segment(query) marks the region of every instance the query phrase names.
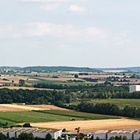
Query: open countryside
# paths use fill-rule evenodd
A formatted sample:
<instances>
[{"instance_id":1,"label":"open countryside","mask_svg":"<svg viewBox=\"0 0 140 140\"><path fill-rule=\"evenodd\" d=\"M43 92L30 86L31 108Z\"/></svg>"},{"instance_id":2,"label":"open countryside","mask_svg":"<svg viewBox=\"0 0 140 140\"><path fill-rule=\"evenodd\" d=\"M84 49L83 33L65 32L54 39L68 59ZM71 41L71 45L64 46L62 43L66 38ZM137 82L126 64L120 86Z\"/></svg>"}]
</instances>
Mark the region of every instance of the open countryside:
<instances>
[{"instance_id":1,"label":"open countryside","mask_svg":"<svg viewBox=\"0 0 140 140\"><path fill-rule=\"evenodd\" d=\"M9 111L1 112L0 113L0 122L3 123L7 122L8 124L6 125L14 125L14 126L20 123L33 122L49 122L56 121L54 122L60 121L58 122L64 121L68 121L75 122L77 120L87 120L108 119L112 119L121 118L116 116L103 115L97 114L93 114L81 112L72 111L68 110L61 109L57 110L53 110L53 106L50 111L50 107L48 111L41 110L37 110L29 111L21 110L17 112L15 110L10 112ZM57 108L56 106L55 109Z\"/></svg>"},{"instance_id":2,"label":"open countryside","mask_svg":"<svg viewBox=\"0 0 140 140\"><path fill-rule=\"evenodd\" d=\"M46 0L0 0L0 140L140 140L140 48L140 0Z\"/></svg>"},{"instance_id":3,"label":"open countryside","mask_svg":"<svg viewBox=\"0 0 140 140\"><path fill-rule=\"evenodd\" d=\"M31 123L32 126L36 127L47 128L51 128L49 127L54 128L61 129L65 128L70 131L74 131L76 129L74 128L80 127L82 132L92 132L96 130L114 130L119 129L117 130L122 129L136 129L140 128L140 121L135 120L123 119L110 119L108 120L97 120L81 121L77 121L73 122L69 121L59 122L55 122L39 123Z\"/></svg>"}]
</instances>

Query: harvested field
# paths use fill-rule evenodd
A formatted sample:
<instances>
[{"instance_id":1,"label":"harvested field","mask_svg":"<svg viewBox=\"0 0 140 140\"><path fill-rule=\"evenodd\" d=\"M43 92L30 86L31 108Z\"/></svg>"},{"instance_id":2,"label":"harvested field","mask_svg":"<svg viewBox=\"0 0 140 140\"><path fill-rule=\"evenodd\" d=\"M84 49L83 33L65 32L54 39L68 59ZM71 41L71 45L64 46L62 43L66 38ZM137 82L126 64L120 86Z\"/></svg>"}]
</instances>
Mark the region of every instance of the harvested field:
<instances>
[{"instance_id":1,"label":"harvested field","mask_svg":"<svg viewBox=\"0 0 140 140\"><path fill-rule=\"evenodd\" d=\"M24 111L39 110L67 110L63 108L62 108L52 105L24 105L20 104L22 105L18 104L0 104L0 112L9 112Z\"/></svg>"},{"instance_id":2,"label":"harvested field","mask_svg":"<svg viewBox=\"0 0 140 140\"><path fill-rule=\"evenodd\" d=\"M113 119L114 117L110 116L94 114L85 113L81 112L77 112L68 110L69 111L61 110L51 110L43 111L39 110L35 110L33 111L25 111L19 112L21 111L4 112L0 112L0 122L3 123L8 122L8 126L19 124L23 125L26 122L32 123L45 122L58 122L80 120L89 120L109 119L109 118ZM117 118L119 117L115 117L115 120Z\"/></svg>"},{"instance_id":3,"label":"harvested field","mask_svg":"<svg viewBox=\"0 0 140 140\"><path fill-rule=\"evenodd\" d=\"M81 79L75 78L64 77L54 78L50 78L46 77L48 78L41 77L40 79L44 80L53 81L58 81L63 82L73 80L71 81L75 80L79 80ZM36 79L37 79L37 78L36 77Z\"/></svg>"},{"instance_id":4,"label":"harvested field","mask_svg":"<svg viewBox=\"0 0 140 140\"><path fill-rule=\"evenodd\" d=\"M3 86L1 87L0 88L0 89L4 89L5 87L5 89L16 90L21 90L19 89L26 90L52 90L50 89L44 88L40 88L26 87L22 87L8 86Z\"/></svg>"},{"instance_id":5,"label":"harvested field","mask_svg":"<svg viewBox=\"0 0 140 140\"><path fill-rule=\"evenodd\" d=\"M116 119L100 120L96 120L80 121L74 121L56 122L40 123L31 123L32 126L35 127L48 128L61 129L65 128L70 131L74 131L76 129L74 128L80 127L82 132L91 132L95 130L103 130L120 129L127 129L136 128L140 128L140 121L136 120L124 119L125 118L121 119Z\"/></svg>"},{"instance_id":6,"label":"harvested field","mask_svg":"<svg viewBox=\"0 0 140 140\"><path fill-rule=\"evenodd\" d=\"M1 75L0 79L0 83L9 83L13 81L14 81L15 84L18 84L20 79L27 81L32 81L36 80L27 76L21 76L7 75Z\"/></svg>"}]
</instances>

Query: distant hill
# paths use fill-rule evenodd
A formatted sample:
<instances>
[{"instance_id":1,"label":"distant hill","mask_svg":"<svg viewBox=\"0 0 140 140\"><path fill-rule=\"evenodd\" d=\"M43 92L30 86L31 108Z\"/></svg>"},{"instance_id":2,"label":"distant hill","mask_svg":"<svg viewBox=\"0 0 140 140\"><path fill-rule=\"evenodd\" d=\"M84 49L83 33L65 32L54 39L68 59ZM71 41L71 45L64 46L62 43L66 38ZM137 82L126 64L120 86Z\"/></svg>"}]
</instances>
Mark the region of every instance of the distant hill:
<instances>
[{"instance_id":1,"label":"distant hill","mask_svg":"<svg viewBox=\"0 0 140 140\"><path fill-rule=\"evenodd\" d=\"M101 71L93 68L83 67L75 67L59 66L39 66L23 67L9 67L1 66L0 69L0 71L8 71L6 70L11 71L19 71L34 72L52 72L65 71L69 71L73 72L71 71L76 72L74 71L79 72L97 72Z\"/></svg>"},{"instance_id":2,"label":"distant hill","mask_svg":"<svg viewBox=\"0 0 140 140\"><path fill-rule=\"evenodd\" d=\"M8 70L15 71L19 71L34 72L55 72L62 71L81 72L93 72L108 71L112 71L110 70L115 71L119 70L121 71L136 72L140 72L140 67L132 67L116 68L97 68L81 67L77 67L61 66L38 66L22 67L15 67L5 66L1 66L0 69L0 71Z\"/></svg>"},{"instance_id":3,"label":"distant hill","mask_svg":"<svg viewBox=\"0 0 140 140\"><path fill-rule=\"evenodd\" d=\"M70 71L85 72L91 72L100 71L93 68L83 67L74 67L60 66L50 66L52 67L46 66L36 66L34 67L26 67L21 70L27 71L42 72L48 71L49 72L65 71Z\"/></svg>"},{"instance_id":4,"label":"distant hill","mask_svg":"<svg viewBox=\"0 0 140 140\"><path fill-rule=\"evenodd\" d=\"M140 72L140 67L126 67L124 68L97 68L97 69L102 71L105 70L122 70L130 72Z\"/></svg>"}]
</instances>

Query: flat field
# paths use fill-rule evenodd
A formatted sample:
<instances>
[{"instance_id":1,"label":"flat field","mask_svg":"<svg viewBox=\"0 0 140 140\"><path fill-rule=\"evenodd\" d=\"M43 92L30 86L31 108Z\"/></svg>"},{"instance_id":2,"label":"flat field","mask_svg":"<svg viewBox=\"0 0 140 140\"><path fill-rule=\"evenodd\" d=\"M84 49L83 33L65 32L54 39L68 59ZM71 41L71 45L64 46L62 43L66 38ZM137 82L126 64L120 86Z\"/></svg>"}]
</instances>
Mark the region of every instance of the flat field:
<instances>
[{"instance_id":1,"label":"flat field","mask_svg":"<svg viewBox=\"0 0 140 140\"><path fill-rule=\"evenodd\" d=\"M0 112L0 123L3 123L8 122L8 124L16 124L28 122L33 123L33 122L36 123L42 122L41 123L51 122L55 121L56 122L68 121L73 122L80 120L93 120L110 119L116 119L120 117L105 115L94 114L78 112L74 111L64 110L56 110L44 111L40 111L34 110L36 111L31 111L13 112Z\"/></svg>"},{"instance_id":2,"label":"flat field","mask_svg":"<svg viewBox=\"0 0 140 140\"><path fill-rule=\"evenodd\" d=\"M0 83L10 83L14 82L14 84L18 84L20 79L27 81L34 81L37 79L34 79L28 76L24 76L12 75L1 75L0 78Z\"/></svg>"},{"instance_id":3,"label":"flat field","mask_svg":"<svg viewBox=\"0 0 140 140\"><path fill-rule=\"evenodd\" d=\"M38 112L46 114L55 115L63 116L72 118L73 117L79 118L76 120L95 120L108 119L112 119L121 118L117 116L106 115L96 114L91 113L79 112L70 110L66 111L68 110L48 110L44 111L36 111Z\"/></svg>"},{"instance_id":4,"label":"flat field","mask_svg":"<svg viewBox=\"0 0 140 140\"><path fill-rule=\"evenodd\" d=\"M106 130L123 129L127 129L140 128L140 121L136 120L122 119L109 119L105 120L94 120L78 121L72 121L56 122L40 123L31 123L31 125L35 127L48 128L63 129L65 128L70 131L75 131L75 128L80 127L82 132L92 132L96 130Z\"/></svg>"},{"instance_id":5,"label":"flat field","mask_svg":"<svg viewBox=\"0 0 140 140\"><path fill-rule=\"evenodd\" d=\"M7 126L15 125L18 124L22 124L26 122L30 122L33 127L48 128L62 129L65 128L68 130L73 131L76 127L80 127L81 129L81 131L92 131L102 129L123 129L136 128L140 128L140 121L136 120L132 120L115 116L104 115L87 113L80 112L69 110L63 110L63 108L58 110L57 107L53 106L49 106L51 107L47 110L43 110L45 106L41 105L35 105L25 106L25 110L26 108L30 109L25 111L24 108L20 108L23 107L24 107L24 105L18 105L14 104L10 106L13 106L17 108L18 109L16 110L21 109L20 111L13 111L9 112L9 111L0 112L0 124L8 123ZM4 108L4 105L1 105L1 108ZM21 111L22 109L22 113Z\"/></svg>"}]
</instances>

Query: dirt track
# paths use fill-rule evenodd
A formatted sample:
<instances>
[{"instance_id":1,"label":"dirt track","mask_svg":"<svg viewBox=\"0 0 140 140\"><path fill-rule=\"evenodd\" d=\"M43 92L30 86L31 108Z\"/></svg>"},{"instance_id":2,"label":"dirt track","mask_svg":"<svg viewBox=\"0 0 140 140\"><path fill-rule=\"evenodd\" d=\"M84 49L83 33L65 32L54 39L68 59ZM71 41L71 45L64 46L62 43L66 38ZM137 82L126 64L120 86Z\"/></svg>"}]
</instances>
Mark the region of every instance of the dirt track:
<instances>
[{"instance_id":1,"label":"dirt track","mask_svg":"<svg viewBox=\"0 0 140 140\"><path fill-rule=\"evenodd\" d=\"M91 132L95 130L103 130L120 129L127 129L136 128L140 128L140 121L135 120L123 119L110 119L106 120L97 120L81 121L74 121L60 122L56 122L40 123L32 123L31 125L35 127L48 128L62 129L65 128L70 131L75 131L73 130L77 127L80 127L82 132L83 131L86 132L86 131Z\"/></svg>"}]
</instances>

